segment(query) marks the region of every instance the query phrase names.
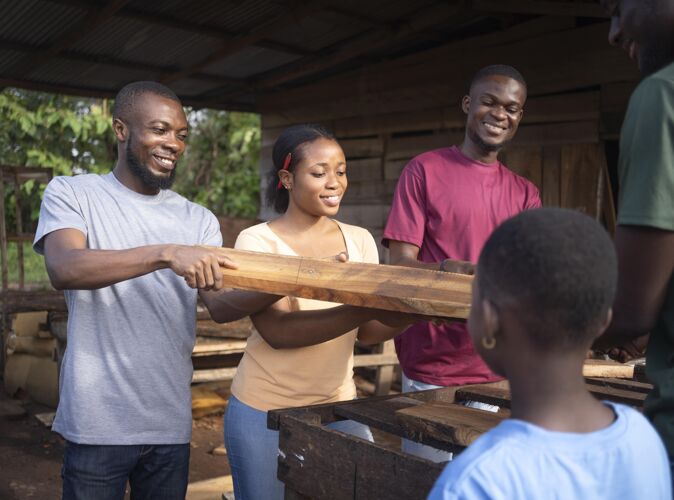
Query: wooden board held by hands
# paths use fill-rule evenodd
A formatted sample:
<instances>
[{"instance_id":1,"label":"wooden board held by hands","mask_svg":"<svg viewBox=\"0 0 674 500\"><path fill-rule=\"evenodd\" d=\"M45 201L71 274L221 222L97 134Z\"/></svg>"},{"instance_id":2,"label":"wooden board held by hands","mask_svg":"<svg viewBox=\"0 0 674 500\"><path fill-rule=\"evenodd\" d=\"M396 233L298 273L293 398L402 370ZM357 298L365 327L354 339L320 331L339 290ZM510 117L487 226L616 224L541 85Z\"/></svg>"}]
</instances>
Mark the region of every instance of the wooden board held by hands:
<instances>
[{"instance_id":1,"label":"wooden board held by hands","mask_svg":"<svg viewBox=\"0 0 674 500\"><path fill-rule=\"evenodd\" d=\"M325 260L228 249L221 250L239 265L237 270L224 269L224 283L229 287L359 306L428 316L461 319L467 318L469 312L472 276L396 266L347 262L343 263L332 260Z\"/></svg>"}]
</instances>

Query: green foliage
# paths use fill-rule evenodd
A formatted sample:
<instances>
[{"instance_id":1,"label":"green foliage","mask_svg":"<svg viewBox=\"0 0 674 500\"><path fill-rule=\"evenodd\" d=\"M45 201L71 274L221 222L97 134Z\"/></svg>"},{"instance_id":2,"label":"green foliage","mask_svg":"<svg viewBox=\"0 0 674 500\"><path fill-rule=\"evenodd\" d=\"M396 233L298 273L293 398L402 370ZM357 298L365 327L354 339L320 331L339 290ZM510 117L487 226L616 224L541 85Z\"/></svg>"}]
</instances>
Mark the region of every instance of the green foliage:
<instances>
[{"instance_id":1,"label":"green foliage","mask_svg":"<svg viewBox=\"0 0 674 500\"><path fill-rule=\"evenodd\" d=\"M199 110L189 113L190 131L185 154L179 165L175 189L189 199L208 207L216 214L243 217L253 217L257 215L259 199L259 185L258 162L260 147L260 123L258 115L243 113L212 110Z\"/></svg>"},{"instance_id":2,"label":"green foliage","mask_svg":"<svg viewBox=\"0 0 674 500\"><path fill-rule=\"evenodd\" d=\"M114 162L114 144L108 100L86 99L19 90L10 88L0 93L0 163L17 166L36 166L53 168L54 175L71 175L75 173L100 172L109 171ZM30 182L22 185L22 198L24 231L34 230L39 212L39 204L44 187ZM8 228L14 229L14 188L8 186L4 194Z\"/></svg>"},{"instance_id":3,"label":"green foliage","mask_svg":"<svg viewBox=\"0 0 674 500\"><path fill-rule=\"evenodd\" d=\"M24 282L31 284L32 288L50 288L50 284L43 257L32 250L32 245L29 243L23 243L24 259ZM10 283L18 283L19 272L18 259L18 248L16 244L10 244L8 247L8 279Z\"/></svg>"},{"instance_id":4,"label":"green foliage","mask_svg":"<svg viewBox=\"0 0 674 500\"><path fill-rule=\"evenodd\" d=\"M52 168L55 175L67 175L108 172L114 165L116 154L116 142L112 128L111 101L65 96L8 88L0 93L0 164L19 166L35 166ZM187 110L190 129L186 154L180 162L174 189L189 199L206 206L218 215L253 217L258 213L259 184L258 163L260 147L260 126L259 115L211 110ZM23 232L33 232L36 227L41 197L45 187L31 181L21 185ZM13 186L7 185L3 194L8 232L13 233L15 226L15 194ZM26 261L27 280L43 281L41 257L39 262ZM27 250L26 259L33 258L33 251ZM9 244L10 252L16 253L15 245ZM33 277L29 269L38 269Z\"/></svg>"}]
</instances>

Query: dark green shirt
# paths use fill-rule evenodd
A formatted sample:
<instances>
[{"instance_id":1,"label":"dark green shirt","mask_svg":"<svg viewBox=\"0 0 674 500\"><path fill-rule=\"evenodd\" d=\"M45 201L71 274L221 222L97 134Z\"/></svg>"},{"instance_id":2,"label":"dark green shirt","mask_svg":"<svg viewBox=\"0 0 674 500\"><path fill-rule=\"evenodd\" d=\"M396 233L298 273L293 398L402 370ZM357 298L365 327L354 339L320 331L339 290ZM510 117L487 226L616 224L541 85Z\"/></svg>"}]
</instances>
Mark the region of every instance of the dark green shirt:
<instances>
[{"instance_id":1,"label":"dark green shirt","mask_svg":"<svg viewBox=\"0 0 674 500\"><path fill-rule=\"evenodd\" d=\"M631 97L621 133L619 168L620 192L618 215L618 224L651 227L674 232L674 62L641 82ZM670 458L674 458L674 279L670 278L667 294L648 344L646 374L655 386L645 403L645 414L651 419L665 442Z\"/></svg>"}]
</instances>

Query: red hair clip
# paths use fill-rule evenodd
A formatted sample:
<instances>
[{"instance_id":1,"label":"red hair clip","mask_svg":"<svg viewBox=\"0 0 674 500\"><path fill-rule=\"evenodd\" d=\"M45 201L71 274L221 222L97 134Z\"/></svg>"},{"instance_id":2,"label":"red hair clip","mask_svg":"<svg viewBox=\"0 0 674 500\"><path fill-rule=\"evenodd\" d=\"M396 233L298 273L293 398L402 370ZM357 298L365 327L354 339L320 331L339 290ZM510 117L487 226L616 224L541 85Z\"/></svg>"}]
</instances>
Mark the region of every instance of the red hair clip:
<instances>
[{"instance_id":1,"label":"red hair clip","mask_svg":"<svg viewBox=\"0 0 674 500\"><path fill-rule=\"evenodd\" d=\"M288 153L284 161L283 166L281 170L283 170L287 171L291 162L292 157L291 153ZM277 185L277 190L282 188L283 186L281 179L279 179L279 181Z\"/></svg>"}]
</instances>

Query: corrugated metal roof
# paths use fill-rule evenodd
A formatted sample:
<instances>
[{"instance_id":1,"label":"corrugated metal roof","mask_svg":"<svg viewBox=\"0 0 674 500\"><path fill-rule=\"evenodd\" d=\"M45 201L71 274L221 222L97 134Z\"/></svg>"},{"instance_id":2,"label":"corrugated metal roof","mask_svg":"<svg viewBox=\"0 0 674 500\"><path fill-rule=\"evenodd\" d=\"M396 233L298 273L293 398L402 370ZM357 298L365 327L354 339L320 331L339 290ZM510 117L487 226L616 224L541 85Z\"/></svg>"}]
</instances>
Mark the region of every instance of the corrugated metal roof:
<instances>
[{"instance_id":1,"label":"corrugated metal roof","mask_svg":"<svg viewBox=\"0 0 674 500\"><path fill-rule=\"evenodd\" d=\"M108 17L82 27L81 21L93 9L102 9L109 4L108 0L0 0L0 85L16 85L58 92L113 95L122 84L139 78L164 80L182 96L217 106L243 106L254 102L255 96L265 91L265 85L277 88L289 88L354 69L382 57L393 58L443 44L449 34L472 36L501 28L499 14L475 13L489 22L463 25L473 12L464 6L460 16L450 15L453 4L442 0L308 0L291 2L281 0L132 0ZM394 31L428 9L442 8L447 20L440 16L429 30L417 27L418 32L403 30L404 36L393 36ZM54 54L48 50L66 35L73 39ZM590 0L556 0L569 3L569 7L597 5ZM378 33L371 47L366 36ZM251 81L256 82L255 89L246 85ZM357 42L357 50L351 50L352 43Z\"/></svg>"},{"instance_id":2,"label":"corrugated metal roof","mask_svg":"<svg viewBox=\"0 0 674 500\"><path fill-rule=\"evenodd\" d=\"M0 33L2 38L37 46L44 44L54 39L83 19L85 11L68 6L61 5L46 1L34 0L0 0Z\"/></svg>"}]
</instances>

